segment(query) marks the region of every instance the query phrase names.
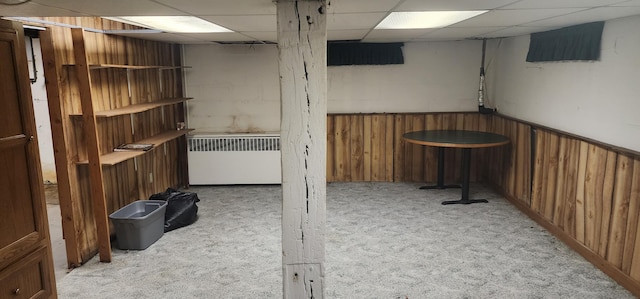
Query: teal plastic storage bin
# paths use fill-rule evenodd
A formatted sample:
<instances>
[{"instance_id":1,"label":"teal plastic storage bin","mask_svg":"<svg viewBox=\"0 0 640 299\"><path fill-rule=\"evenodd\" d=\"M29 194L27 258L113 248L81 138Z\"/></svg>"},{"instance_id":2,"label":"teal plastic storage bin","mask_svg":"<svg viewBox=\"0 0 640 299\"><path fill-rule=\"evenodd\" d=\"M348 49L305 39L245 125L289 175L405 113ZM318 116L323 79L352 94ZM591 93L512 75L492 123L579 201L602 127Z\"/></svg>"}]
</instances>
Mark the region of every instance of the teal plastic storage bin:
<instances>
[{"instance_id":1,"label":"teal plastic storage bin","mask_svg":"<svg viewBox=\"0 0 640 299\"><path fill-rule=\"evenodd\" d=\"M127 250L131 249L136 250L141 250L145 249L158 240L164 233L164 219L167 201L159 200L139 200L128 205L116 211L109 216L113 223L116 231L117 243L117 247L121 249Z\"/></svg>"}]
</instances>

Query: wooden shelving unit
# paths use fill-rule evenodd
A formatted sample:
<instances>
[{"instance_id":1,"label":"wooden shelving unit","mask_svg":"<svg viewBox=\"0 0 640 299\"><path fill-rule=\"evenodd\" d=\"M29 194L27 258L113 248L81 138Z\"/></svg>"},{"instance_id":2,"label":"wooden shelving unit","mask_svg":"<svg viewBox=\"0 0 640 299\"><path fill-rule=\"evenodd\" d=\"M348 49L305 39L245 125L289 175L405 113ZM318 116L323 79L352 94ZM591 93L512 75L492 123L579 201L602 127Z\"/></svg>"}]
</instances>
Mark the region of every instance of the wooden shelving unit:
<instances>
[{"instance_id":1,"label":"wooden shelving unit","mask_svg":"<svg viewBox=\"0 0 640 299\"><path fill-rule=\"evenodd\" d=\"M70 219L77 216L63 228L69 238L67 248L71 248L70 265L86 262L92 253L99 252L101 262L111 261L111 250L108 214L136 200L145 199L152 194L163 191L167 188L188 186L186 135L191 129L176 130L185 120L185 102L191 99L183 96L182 71L190 67L175 65L180 63L180 49L174 45L151 42L142 43L134 39L116 37L87 32L80 28L59 29L56 36L71 36L60 50L50 41L44 46L50 54L48 63L55 65L55 51L66 58L55 69L60 75L52 75L49 79L55 81L55 85L50 88L61 96L55 99L61 107L59 118L64 124L57 129L58 151L68 153L60 156L60 165L66 165L64 172L68 177L59 180L60 189L66 192L61 198L61 205L65 205L63 216ZM146 151L113 151L119 144L153 144L153 149ZM71 35L62 32L69 30ZM93 219L85 217L91 214Z\"/></svg>"},{"instance_id":2,"label":"wooden shelving unit","mask_svg":"<svg viewBox=\"0 0 640 299\"><path fill-rule=\"evenodd\" d=\"M104 118L115 117L125 115L133 115L154 109L177 104L181 104L193 98L184 98L167 98L149 102L129 105L123 107L99 111L92 111L93 115L88 118L94 118L94 127L95 125L95 118ZM101 64L91 64L87 67L80 62L75 64L65 64L64 66L71 67L75 67L79 69L79 77L87 77L82 81L90 82L90 74L82 71L84 69L88 71L107 69L136 70L173 70L191 68L184 66L137 65ZM113 152L103 153L98 156L100 165L112 166L130 159L143 155L147 151L131 151L129 152ZM135 140L136 143L153 144L155 148L169 141L185 135L191 130L176 130L166 131L156 135L140 140ZM69 116L78 117L87 117L87 109L83 108L83 113L70 113ZM127 75L127 83L129 94L131 98L131 78ZM76 162L79 165L85 165L90 164L90 158ZM89 86L80 86L81 91L85 89L86 95L87 96L92 94L86 90L91 88L90 83ZM76 53L76 59L82 61L82 56L86 57L86 53ZM80 42L78 37L83 36L79 30L75 34L75 42ZM162 90L162 73L160 73L159 80L159 86ZM92 106L92 102L84 101L83 105ZM83 48L79 47L78 51L82 52Z\"/></svg>"}]
</instances>

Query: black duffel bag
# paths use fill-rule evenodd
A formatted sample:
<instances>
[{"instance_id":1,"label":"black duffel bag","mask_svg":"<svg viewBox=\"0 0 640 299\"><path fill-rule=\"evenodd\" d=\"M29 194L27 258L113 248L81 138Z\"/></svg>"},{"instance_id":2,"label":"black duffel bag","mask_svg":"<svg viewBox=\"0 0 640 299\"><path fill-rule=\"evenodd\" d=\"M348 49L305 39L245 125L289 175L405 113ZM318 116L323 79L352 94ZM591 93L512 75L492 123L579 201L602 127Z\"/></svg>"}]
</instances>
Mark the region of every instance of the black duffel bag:
<instances>
[{"instance_id":1,"label":"black duffel bag","mask_svg":"<svg viewBox=\"0 0 640 299\"><path fill-rule=\"evenodd\" d=\"M164 226L164 232L166 232L189 225L195 222L198 218L197 214L198 208L196 203L200 201L196 193L178 191L169 187L166 191L152 195L149 199L152 200L162 200L167 201Z\"/></svg>"}]
</instances>

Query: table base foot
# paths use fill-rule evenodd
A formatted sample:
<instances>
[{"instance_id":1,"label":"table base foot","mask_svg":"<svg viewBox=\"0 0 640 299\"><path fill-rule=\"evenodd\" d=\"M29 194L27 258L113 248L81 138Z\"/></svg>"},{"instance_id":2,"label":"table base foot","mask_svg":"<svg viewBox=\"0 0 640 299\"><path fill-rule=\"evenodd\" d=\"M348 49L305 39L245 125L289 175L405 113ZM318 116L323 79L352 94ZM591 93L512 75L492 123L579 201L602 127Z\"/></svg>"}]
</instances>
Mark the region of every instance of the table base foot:
<instances>
[{"instance_id":1,"label":"table base foot","mask_svg":"<svg viewBox=\"0 0 640 299\"><path fill-rule=\"evenodd\" d=\"M442 205L459 204L463 204L482 203L487 203L489 202L485 199L465 199L467 200L460 199L462 200L444 201L441 203Z\"/></svg>"},{"instance_id":2,"label":"table base foot","mask_svg":"<svg viewBox=\"0 0 640 299\"><path fill-rule=\"evenodd\" d=\"M440 189L457 188L461 188L461 185L453 184L451 185L434 185L422 186L418 188L420 189Z\"/></svg>"}]
</instances>

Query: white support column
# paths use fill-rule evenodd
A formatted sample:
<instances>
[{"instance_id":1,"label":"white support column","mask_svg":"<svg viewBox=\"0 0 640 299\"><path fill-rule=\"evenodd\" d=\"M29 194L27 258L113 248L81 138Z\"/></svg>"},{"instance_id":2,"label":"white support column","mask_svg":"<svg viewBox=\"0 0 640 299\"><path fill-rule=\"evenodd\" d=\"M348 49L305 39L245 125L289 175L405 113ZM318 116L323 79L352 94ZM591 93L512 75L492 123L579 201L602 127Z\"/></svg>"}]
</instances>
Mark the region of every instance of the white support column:
<instances>
[{"instance_id":1,"label":"white support column","mask_svg":"<svg viewBox=\"0 0 640 299\"><path fill-rule=\"evenodd\" d=\"M282 217L283 289L283 298L324 298L325 223L326 219L326 115L327 111L326 54L326 0L277 0L279 62L281 101L281 139L283 206Z\"/></svg>"}]
</instances>

